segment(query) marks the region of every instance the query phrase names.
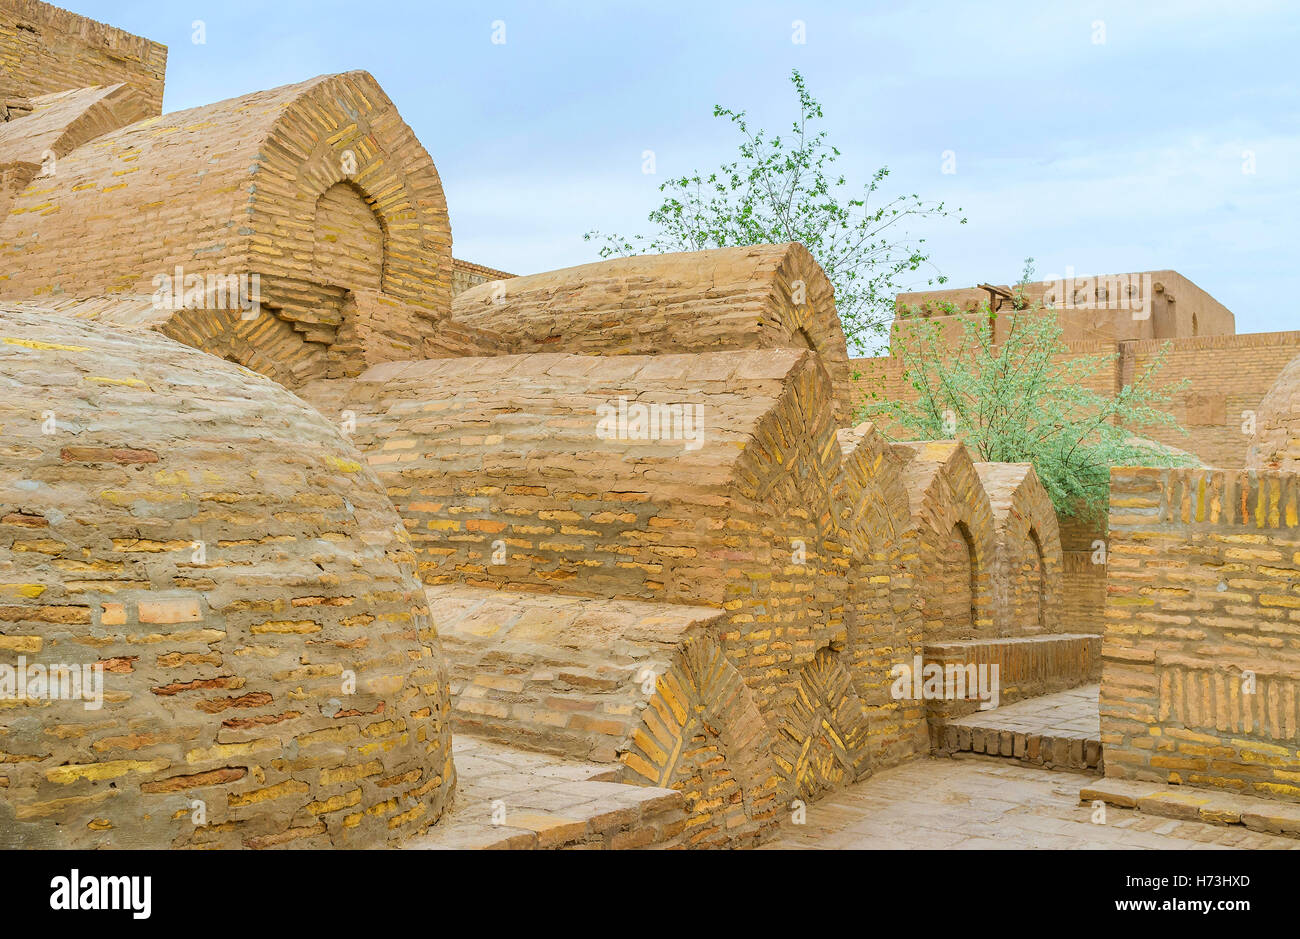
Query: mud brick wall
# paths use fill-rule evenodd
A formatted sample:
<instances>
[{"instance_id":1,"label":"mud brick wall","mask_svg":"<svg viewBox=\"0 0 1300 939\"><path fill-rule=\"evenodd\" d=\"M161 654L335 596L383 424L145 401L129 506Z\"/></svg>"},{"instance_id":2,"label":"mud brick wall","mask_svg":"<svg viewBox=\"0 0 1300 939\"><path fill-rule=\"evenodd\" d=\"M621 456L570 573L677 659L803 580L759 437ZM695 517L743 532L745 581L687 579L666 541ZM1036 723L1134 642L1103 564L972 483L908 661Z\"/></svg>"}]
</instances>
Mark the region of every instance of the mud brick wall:
<instances>
[{"instance_id":1,"label":"mud brick wall","mask_svg":"<svg viewBox=\"0 0 1300 939\"><path fill-rule=\"evenodd\" d=\"M1270 403L1266 398L1286 367L1300 355L1300 332L1208 336L1116 343L1083 340L1067 342L1072 356L1115 354L1114 370L1102 370L1088 383L1093 390L1110 395L1150 364L1163 348L1166 358L1157 381L1171 385L1186 379L1190 386L1176 395L1170 411L1188 432L1146 427L1141 433L1166 445L1191 452L1209 465L1225 468L1297 468L1300 463L1288 462L1287 452L1300 452L1300 431L1288 423L1296 382L1288 380ZM1094 561L1095 542L1106 539L1106 523L1059 516L1062 550L1061 627L1074 633L1098 630L1105 601L1105 564ZM851 367L859 377L857 397L870 392L912 401L916 393L902 381L901 361L894 356L852 360ZM1258 437L1252 438L1244 425L1244 412L1254 412ZM882 430L896 437L908 432L903 428L883 426ZM1259 456L1247 455L1253 445Z\"/></svg>"},{"instance_id":2,"label":"mud brick wall","mask_svg":"<svg viewBox=\"0 0 1300 939\"><path fill-rule=\"evenodd\" d=\"M291 394L258 375L151 333L130 334L49 314L0 313L0 361L10 389L0 400L0 663L102 666L104 707L88 711L81 700L0 699L0 845L7 847L361 847L388 844L436 822L454 788L446 669L404 530L377 480L335 428ZM206 816L196 825L193 799L202 802Z\"/></svg>"},{"instance_id":3,"label":"mud brick wall","mask_svg":"<svg viewBox=\"0 0 1300 939\"><path fill-rule=\"evenodd\" d=\"M845 657L858 694L868 711L868 736L874 769L893 764L925 751L925 711L921 702L893 697L890 671L896 663L910 663L922 646L922 610L918 588L919 542L906 488L889 455L889 445L870 422L851 429L837 433L844 460L835 499L851 555L847 601Z\"/></svg>"},{"instance_id":4,"label":"mud brick wall","mask_svg":"<svg viewBox=\"0 0 1300 939\"><path fill-rule=\"evenodd\" d=\"M843 565L830 501L839 463L825 372L810 352L773 350L695 355L597 357L553 354L436 360L378 366L348 385L348 393L326 404L333 382L313 383L302 392L336 420L344 408L356 416L355 442L384 482L415 543L421 577L429 584L453 583L588 596L727 606L739 638L760 630L773 647L753 659L755 676L781 663L804 662L842 626ZM616 408L621 396L631 403L699 408L699 447L683 439L635 439L611 424L601 436L601 407Z\"/></svg>"},{"instance_id":5,"label":"mud brick wall","mask_svg":"<svg viewBox=\"0 0 1300 939\"><path fill-rule=\"evenodd\" d=\"M902 359L897 355L850 359L850 371L854 381L853 400L859 405L873 394L883 399L915 402L918 398L916 391L905 379ZM1068 340L1063 343L1068 351L1056 361L1064 362L1083 356L1110 356L1118 363L1118 353L1116 344L1102 341L1088 340ZM1112 395L1119 385L1118 364L1114 368L1104 367L1084 381L1085 386L1101 394ZM908 435L905 428L891 428L881 425L895 438ZM962 333L958 330L949 333L954 344L962 340ZM1000 317L999 322L1005 321L1007 317Z\"/></svg>"},{"instance_id":6,"label":"mud brick wall","mask_svg":"<svg viewBox=\"0 0 1300 939\"><path fill-rule=\"evenodd\" d=\"M1300 475L1272 472L1116 468L1112 471L1111 544L1100 706L1107 775L1226 789L1258 796L1300 801L1300 576Z\"/></svg>"},{"instance_id":7,"label":"mud brick wall","mask_svg":"<svg viewBox=\"0 0 1300 939\"><path fill-rule=\"evenodd\" d=\"M1113 343L1118 341L1234 334L1236 317L1211 295L1174 270L1133 273L1091 276L1079 275L1071 280L1034 282L1016 287L1028 303L1057 307L1065 339ZM905 319L913 307L919 308L924 316L940 319L957 319L962 315L940 316L948 303L967 314L975 314L990 302L989 292L976 287L899 294L895 305ZM1134 316L1133 303L1146 303L1145 315ZM1057 296L1062 287L1071 296ZM1004 291L1013 291L1010 285L1001 285ZM1008 313L1006 306L999 313Z\"/></svg>"},{"instance_id":8,"label":"mud brick wall","mask_svg":"<svg viewBox=\"0 0 1300 939\"><path fill-rule=\"evenodd\" d=\"M993 637L998 629L993 599L993 569L997 546L992 510L982 482L964 446L955 441L893 443L889 450L894 471L899 473L908 493L911 516L918 533L917 591L920 599L924 640Z\"/></svg>"},{"instance_id":9,"label":"mud brick wall","mask_svg":"<svg viewBox=\"0 0 1300 939\"><path fill-rule=\"evenodd\" d=\"M161 114L167 50L165 46L36 0L0 0L0 97L30 97L96 85L127 84L139 90L148 105L149 117Z\"/></svg>"},{"instance_id":10,"label":"mud brick wall","mask_svg":"<svg viewBox=\"0 0 1300 939\"><path fill-rule=\"evenodd\" d=\"M1246 466L1247 451L1253 439L1246 421L1246 412L1254 413L1256 426L1267 421L1265 398L1287 365L1300 355L1300 331L1179 339L1168 342L1136 342L1131 350L1138 373L1152 360L1162 346L1168 346L1159 381L1172 383L1187 379L1190 385L1176 395L1171 411L1188 434L1157 428L1144 431L1144 435L1195 454L1207 465L1232 470Z\"/></svg>"},{"instance_id":11,"label":"mud brick wall","mask_svg":"<svg viewBox=\"0 0 1300 939\"><path fill-rule=\"evenodd\" d=\"M22 110L15 113L11 110L8 120L0 124L0 172L4 176L5 189L0 194L0 219L8 213L11 200L25 189L38 174L51 175L58 172L58 159L91 140L150 116L149 104L142 93L125 83L74 90L25 99Z\"/></svg>"},{"instance_id":12,"label":"mud brick wall","mask_svg":"<svg viewBox=\"0 0 1300 939\"><path fill-rule=\"evenodd\" d=\"M728 610L727 651L758 693L773 704L786 704L795 693L795 672L842 629L846 562L831 503L841 455L835 443L829 382L815 355L790 349L693 355L596 357L553 354L436 360L380 366L365 373L341 399L323 403L335 382L314 383L303 391L307 399L356 414L355 442L383 481L413 540L423 581L584 596L707 605ZM702 435L697 449L681 439L644 440L599 435L600 409L624 396L632 403L699 407Z\"/></svg>"},{"instance_id":13,"label":"mud brick wall","mask_svg":"<svg viewBox=\"0 0 1300 939\"><path fill-rule=\"evenodd\" d=\"M378 361L424 357L423 344L450 310L451 236L442 186L431 159L371 75L350 71L128 125L81 146L61 158L54 176L37 178L15 198L0 228L0 255L8 276L0 284L4 298L93 297L117 293L154 294L161 275L258 275L263 315L281 319L300 336L300 359L319 362L318 375L351 375ZM228 331L212 329L208 349ZM238 359L237 341L221 354ZM373 294L382 294L382 308L377 314ZM286 362L285 373L302 370Z\"/></svg>"},{"instance_id":14,"label":"mud brick wall","mask_svg":"<svg viewBox=\"0 0 1300 939\"><path fill-rule=\"evenodd\" d=\"M1259 407L1257 429L1247 455L1247 466L1254 469L1266 469L1290 471L1300 471L1300 356L1296 356L1281 373Z\"/></svg>"},{"instance_id":15,"label":"mud brick wall","mask_svg":"<svg viewBox=\"0 0 1300 939\"><path fill-rule=\"evenodd\" d=\"M1101 635L1060 633L1048 636L1018 637L960 642L927 643L924 648L924 663L961 667L972 665L979 667L998 666L999 704L1005 704L1026 698L1065 690L1101 678ZM973 713L979 709L977 687L968 682L966 699L941 700L935 699L925 702L932 729L949 719Z\"/></svg>"},{"instance_id":16,"label":"mud brick wall","mask_svg":"<svg viewBox=\"0 0 1300 939\"><path fill-rule=\"evenodd\" d=\"M1245 467L1252 438L1248 428L1243 430L1246 412L1255 412L1257 427L1262 419L1267 424L1265 398L1287 365L1300 355L1300 331L1288 332L1191 337L1136 341L1119 344L1094 341L1069 341L1070 357L1103 354L1115 355L1114 369L1102 369L1087 383L1092 390L1109 395L1143 373L1163 351L1164 363L1156 377L1157 384L1172 386L1186 380L1189 386L1175 394L1170 411L1186 433L1167 428L1143 428L1142 435L1199 457L1207 465L1228 469ZM901 363L895 356L852 360L851 367L860 376L858 396L873 389L879 394L901 400L916 400L915 392L903 382Z\"/></svg>"},{"instance_id":17,"label":"mud brick wall","mask_svg":"<svg viewBox=\"0 0 1300 939\"><path fill-rule=\"evenodd\" d=\"M511 274L492 268L459 259L453 258L451 293L454 297L473 287L488 283L509 279L516 275Z\"/></svg>"},{"instance_id":18,"label":"mud brick wall","mask_svg":"<svg viewBox=\"0 0 1300 939\"><path fill-rule=\"evenodd\" d=\"M858 690L878 687L896 649L894 633L874 635L897 612L917 623L908 591L892 583L915 559L908 537L860 530L879 516L861 510L885 502L873 489L885 475L878 444L868 470L854 474L856 497L846 502L842 448L835 434L830 383L817 357L806 350L762 350L656 356L523 355L379 365L354 381L313 381L303 393L331 417L348 410L356 417L355 441L379 474L410 532L430 592L471 588L499 592L499 599L456 628L457 656L482 663L483 683L466 678L457 698L468 722L560 753L585 748L589 759L617 754L626 781L677 788L688 794L691 844L747 844L775 824L778 806L796 797L810 799L868 772L878 748L894 761L917 750L919 713L907 727L894 708L878 702L874 719ZM621 439L597 434L599 409L622 396L639 403L700 405L703 436L694 450L680 440ZM651 696L630 707L621 661L646 643L644 625L621 612L630 601L679 610L658 615L661 640L672 638L671 654ZM578 723L610 739L593 741L557 723L535 694L559 702L554 673L562 665L576 699L594 706ZM860 591L852 621L846 614L848 581L864 572L883 581ZM543 626L580 596L591 611L571 626ZM598 614L609 638L588 648L579 638ZM898 486L890 524L911 526L904 493ZM551 675L539 686L524 678L532 668ZM698 621L687 633L671 625ZM598 693L617 674L620 683Z\"/></svg>"},{"instance_id":19,"label":"mud brick wall","mask_svg":"<svg viewBox=\"0 0 1300 939\"><path fill-rule=\"evenodd\" d=\"M685 841L691 847L739 847L757 843L776 827L781 809L797 795L812 799L836 783L852 781L866 768L862 716L845 714L856 704L844 682L829 690L806 679L833 656L825 649L800 673L800 694L793 705L765 710L717 642L707 637L687 639L668 671L658 678L654 694L642 711L619 780L682 790L689 805ZM788 730L776 737L777 715L785 716ZM827 713L827 693L837 696L832 704L838 708ZM786 754L784 767L774 748ZM851 717L858 717L856 725L844 726Z\"/></svg>"},{"instance_id":20,"label":"mud brick wall","mask_svg":"<svg viewBox=\"0 0 1300 939\"><path fill-rule=\"evenodd\" d=\"M777 790L780 780L773 758L773 727L716 641L725 620L725 611L704 607L543 595L457 586L428 587L427 596L440 621L451 667L455 728L516 746L611 764L612 779L682 791L686 814L685 843L693 847L735 847L755 844L773 831L778 821Z\"/></svg>"},{"instance_id":21,"label":"mud brick wall","mask_svg":"<svg viewBox=\"0 0 1300 939\"><path fill-rule=\"evenodd\" d=\"M567 757L606 763L616 761L637 725L656 678L665 672L679 646L724 618L720 609L685 605L603 600L448 585L427 588L426 597L436 614L450 670L455 727L481 737Z\"/></svg>"},{"instance_id":22,"label":"mud brick wall","mask_svg":"<svg viewBox=\"0 0 1300 939\"><path fill-rule=\"evenodd\" d=\"M1030 635L1063 630L1060 615L1062 553L1057 515L1050 499L1030 464L995 464L978 462L973 465L989 498L994 520L996 544L992 575L994 617L1000 636Z\"/></svg>"},{"instance_id":23,"label":"mud brick wall","mask_svg":"<svg viewBox=\"0 0 1300 939\"><path fill-rule=\"evenodd\" d=\"M709 352L728 349L810 348L818 353L835 389L839 423L851 424L850 384L846 342L834 304L833 286L802 244L750 246L616 259L476 286L455 297L454 320L506 336L521 354L541 351L604 355Z\"/></svg>"},{"instance_id":24,"label":"mud brick wall","mask_svg":"<svg viewBox=\"0 0 1300 939\"><path fill-rule=\"evenodd\" d=\"M1058 517L1062 551L1062 580L1060 620L1063 629L1072 632L1099 632L1102 628L1105 607L1107 574L1106 565L1109 549L1106 517L1087 519L1076 516Z\"/></svg>"}]
</instances>

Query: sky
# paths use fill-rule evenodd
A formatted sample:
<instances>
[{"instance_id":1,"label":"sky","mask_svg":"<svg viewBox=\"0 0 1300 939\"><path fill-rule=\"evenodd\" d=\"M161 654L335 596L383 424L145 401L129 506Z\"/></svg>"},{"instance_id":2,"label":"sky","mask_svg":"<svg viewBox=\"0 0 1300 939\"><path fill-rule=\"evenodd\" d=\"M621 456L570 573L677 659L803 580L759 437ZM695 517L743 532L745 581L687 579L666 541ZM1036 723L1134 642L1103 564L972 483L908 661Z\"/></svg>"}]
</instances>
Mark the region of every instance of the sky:
<instances>
[{"instance_id":1,"label":"sky","mask_svg":"<svg viewBox=\"0 0 1300 939\"><path fill-rule=\"evenodd\" d=\"M882 193L943 202L968 220L932 219L910 228L912 238L924 238L934 267L918 274L915 286L941 272L953 286L1014 282L1030 256L1039 277L1174 269L1191 279L1236 313L1238 332L1300 329L1300 2L1034 2L682 2L384 2L60 0L69 9L169 45L164 111L179 110L328 73L364 68L375 76L434 159L447 193L455 256L521 275L598 259L584 232L653 233L645 215L661 201L657 188L669 176L714 168L735 156L737 139L729 123L712 115L714 104L746 111L753 125L784 130L798 113L789 73L798 68L824 111L828 139L844 153L839 165L853 183L889 167ZM644 173L646 150L654 152L654 174Z\"/></svg>"}]
</instances>

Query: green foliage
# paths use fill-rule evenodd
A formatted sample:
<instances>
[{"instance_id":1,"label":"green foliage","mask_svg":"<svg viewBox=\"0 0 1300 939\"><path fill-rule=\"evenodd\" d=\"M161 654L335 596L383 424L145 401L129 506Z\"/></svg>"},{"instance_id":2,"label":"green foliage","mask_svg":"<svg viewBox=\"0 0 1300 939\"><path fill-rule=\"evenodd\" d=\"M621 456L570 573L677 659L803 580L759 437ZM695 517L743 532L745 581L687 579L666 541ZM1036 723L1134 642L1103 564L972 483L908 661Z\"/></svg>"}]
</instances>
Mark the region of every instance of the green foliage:
<instances>
[{"instance_id":1,"label":"green foliage","mask_svg":"<svg viewBox=\"0 0 1300 939\"><path fill-rule=\"evenodd\" d=\"M894 294L911 287L902 283L907 274L930 264L923 238L912 242L901 228L907 219L950 215L942 203L925 202L913 193L875 206L879 190L889 174L888 167L879 168L859 192L850 190L845 177L834 169L841 152L826 142L826 131L813 127L824 115L796 69L791 78L799 100L799 113L788 138L751 129L744 113L716 106L714 116L728 119L740 135L739 158L706 175L698 172L666 181L658 187L665 199L648 217L658 228L657 235L626 237L589 231L583 239L599 241L601 258L744 245L801 242L816 258L835 288L836 306L851 349L866 350L878 345L893 317ZM947 279L936 274L926 284L944 283Z\"/></svg>"},{"instance_id":2,"label":"green foliage","mask_svg":"<svg viewBox=\"0 0 1300 939\"><path fill-rule=\"evenodd\" d=\"M986 304L981 315L961 317L959 331L944 335L937 323L923 317L918 309L902 321L894 343L916 401L887 400L882 389L862 382L867 398L860 417L906 429L909 439L962 439L977 461L1031 463L1059 513L1096 521L1106 510L1109 498L1109 468L1114 465L1182 466L1191 460L1136 434L1159 426L1182 430L1164 408L1181 385L1160 388L1154 381L1166 355L1164 349L1128 386L1112 396L1090 388L1112 375L1116 355L1069 355L1055 311L1026 305L1017 289L1013 312L991 315Z\"/></svg>"}]
</instances>

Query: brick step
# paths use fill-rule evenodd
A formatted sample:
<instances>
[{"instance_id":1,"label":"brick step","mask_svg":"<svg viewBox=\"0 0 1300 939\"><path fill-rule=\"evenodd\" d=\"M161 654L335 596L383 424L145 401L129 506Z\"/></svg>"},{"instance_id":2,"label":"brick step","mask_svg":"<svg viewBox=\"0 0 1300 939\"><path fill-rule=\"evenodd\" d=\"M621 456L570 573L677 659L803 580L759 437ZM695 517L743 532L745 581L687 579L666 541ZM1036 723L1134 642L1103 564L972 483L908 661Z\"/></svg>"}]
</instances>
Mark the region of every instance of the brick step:
<instances>
[{"instance_id":1,"label":"brick step","mask_svg":"<svg viewBox=\"0 0 1300 939\"><path fill-rule=\"evenodd\" d=\"M1080 789L1080 801L1086 803L1101 801L1119 808L1134 809L1143 813L1175 819L1197 821L1220 825L1241 825L1250 830L1300 838L1300 804L1267 799L1218 790L1107 778Z\"/></svg>"},{"instance_id":2,"label":"brick step","mask_svg":"<svg viewBox=\"0 0 1300 939\"><path fill-rule=\"evenodd\" d=\"M430 609L435 611L442 648L449 664L454 732L511 746L520 746L568 759L613 764L638 725L649 695L644 689L646 675L664 673L684 639L720 619L722 612L708 607L588 598L446 585L426 588Z\"/></svg>"},{"instance_id":3,"label":"brick step","mask_svg":"<svg viewBox=\"0 0 1300 939\"><path fill-rule=\"evenodd\" d=\"M609 768L572 761L507 746L460 734L452 745L459 778L453 806L434 827L402 844L402 849L423 850L492 849L502 850L671 848L680 846L686 826L683 794L675 790L593 780Z\"/></svg>"},{"instance_id":4,"label":"brick step","mask_svg":"<svg viewBox=\"0 0 1300 939\"><path fill-rule=\"evenodd\" d=\"M934 750L940 754L975 753L1012 759L1030 765L1099 773L1104 771L1098 704L1098 685L1089 685L1054 694L1032 698L938 723L932 732Z\"/></svg>"},{"instance_id":5,"label":"brick step","mask_svg":"<svg viewBox=\"0 0 1300 939\"><path fill-rule=\"evenodd\" d=\"M1100 740L1082 737L1050 736L1006 729L945 725L943 729L943 745L936 750L941 755L969 753L1008 758L1027 765L1041 766L1050 769L1064 769L1101 774L1104 770Z\"/></svg>"}]
</instances>

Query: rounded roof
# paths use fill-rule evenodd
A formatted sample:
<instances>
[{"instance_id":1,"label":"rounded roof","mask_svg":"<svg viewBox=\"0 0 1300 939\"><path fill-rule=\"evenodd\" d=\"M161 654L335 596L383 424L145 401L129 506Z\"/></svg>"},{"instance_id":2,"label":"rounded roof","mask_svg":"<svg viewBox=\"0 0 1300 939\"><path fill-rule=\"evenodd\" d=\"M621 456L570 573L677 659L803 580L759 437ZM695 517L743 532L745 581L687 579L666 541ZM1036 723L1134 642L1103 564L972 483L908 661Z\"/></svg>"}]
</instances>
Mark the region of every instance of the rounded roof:
<instances>
[{"instance_id":1,"label":"rounded roof","mask_svg":"<svg viewBox=\"0 0 1300 939\"><path fill-rule=\"evenodd\" d=\"M819 354L840 400L841 421L849 419L851 387L846 341L835 306L833 285L808 250L798 242L775 245L751 245L685 252L631 256L481 284L464 291L452 301L452 319L501 335L521 353L544 351L602 355L701 352L748 348L810 348Z\"/></svg>"},{"instance_id":2,"label":"rounded roof","mask_svg":"<svg viewBox=\"0 0 1300 939\"><path fill-rule=\"evenodd\" d=\"M48 314L0 313L0 422L6 453L0 471L0 667L0 695L20 668L68 666L91 687L101 680L101 701L31 692L0 702L0 746L6 754L0 798L0 844L6 847L363 846L390 842L436 821L453 785L445 667L423 593L414 575L410 543L379 482L338 429L293 395L260 375L150 332L131 333Z\"/></svg>"},{"instance_id":3,"label":"rounded roof","mask_svg":"<svg viewBox=\"0 0 1300 939\"><path fill-rule=\"evenodd\" d=\"M768 564L766 549L737 547L741 539L721 521L728 516L782 514L783 499L799 504L783 521L796 526L829 513L824 466L804 467L803 459L839 461L805 439L832 425L831 387L816 357L806 350L774 349L677 355L597 357L555 353L388 363L371 368L354 382L309 382L302 394L330 416L354 415L357 443L392 494L395 505L415 535L421 571L427 582L461 581L507 586L564 584L565 591L583 595L721 603L738 582L737 571ZM531 549L507 563L481 563L496 539L527 540ZM631 564L633 545L644 546L645 559ZM765 545L764 525L749 536ZM580 552L572 547L579 538L593 541Z\"/></svg>"},{"instance_id":4,"label":"rounded roof","mask_svg":"<svg viewBox=\"0 0 1300 939\"><path fill-rule=\"evenodd\" d=\"M343 251L354 249L355 231L337 231L338 224L373 227L380 244L366 249L378 281L370 286L411 309L400 312L395 330L417 350L421 335L450 311L451 235L444 192L433 161L373 77L361 70L310 80L132 123L60 155L57 174L36 178L13 199L8 215L0 221L0 254L8 275L1 286L7 299L54 296L89 297L120 293L173 296L189 291L192 278L249 277L246 291L296 329L305 341L328 347L339 340L350 282L338 282L335 253L320 253L323 239ZM345 197L351 214L340 215L336 195Z\"/></svg>"}]
</instances>

